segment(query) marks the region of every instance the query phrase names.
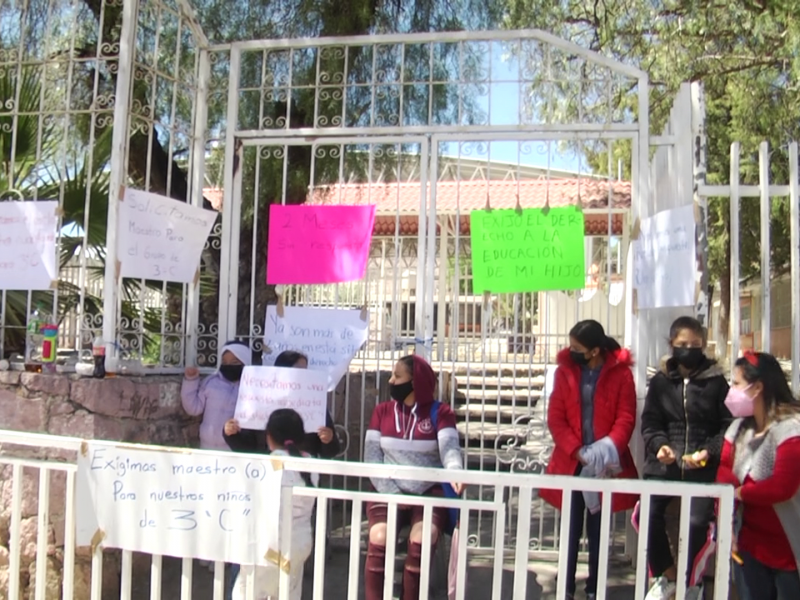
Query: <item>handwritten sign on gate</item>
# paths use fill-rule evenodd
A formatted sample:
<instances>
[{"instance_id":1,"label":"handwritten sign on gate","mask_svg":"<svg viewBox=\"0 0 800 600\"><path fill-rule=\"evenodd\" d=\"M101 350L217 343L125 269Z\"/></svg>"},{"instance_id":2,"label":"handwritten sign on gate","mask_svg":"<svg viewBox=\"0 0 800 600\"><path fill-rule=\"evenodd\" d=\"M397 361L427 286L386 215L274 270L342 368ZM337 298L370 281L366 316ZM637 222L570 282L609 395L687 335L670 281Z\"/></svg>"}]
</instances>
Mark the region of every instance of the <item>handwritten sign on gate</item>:
<instances>
[{"instance_id":1,"label":"handwritten sign on gate","mask_svg":"<svg viewBox=\"0 0 800 600\"><path fill-rule=\"evenodd\" d=\"M155 194L127 188L120 206L119 221L119 256L121 264L121 275L125 277L191 283L195 281L204 245L217 218L217 213Z\"/></svg>"},{"instance_id":2,"label":"handwritten sign on gate","mask_svg":"<svg viewBox=\"0 0 800 600\"><path fill-rule=\"evenodd\" d=\"M375 215L375 205L346 206L342 205L315 205L287 206L274 204L270 208L269 235L267 261L267 284L319 284L354 281L364 278L368 258Z\"/></svg>"},{"instance_id":3,"label":"handwritten sign on gate","mask_svg":"<svg viewBox=\"0 0 800 600\"><path fill-rule=\"evenodd\" d=\"M641 309L694 306L696 295L697 276L696 239L696 227L693 204L682 207L664 211L641 221L639 238L633 243L634 261L634 288L637 292L637 307Z\"/></svg>"},{"instance_id":4,"label":"handwritten sign on gate","mask_svg":"<svg viewBox=\"0 0 800 600\"><path fill-rule=\"evenodd\" d=\"M52 283L58 280L58 271L56 257L56 239L58 231L57 201L2 201L0 205L0 289L9 290L44 290L51 289Z\"/></svg>"},{"instance_id":5,"label":"handwritten sign on gate","mask_svg":"<svg viewBox=\"0 0 800 600\"><path fill-rule=\"evenodd\" d=\"M476 210L470 213L473 287L474 293L512 293L538 291L583 289L585 285L584 214L574 206L548 209L525 209L518 211L512 209Z\"/></svg>"},{"instance_id":6,"label":"handwritten sign on gate","mask_svg":"<svg viewBox=\"0 0 800 600\"><path fill-rule=\"evenodd\" d=\"M270 415L275 410L281 408L292 408L302 416L306 432L314 432L326 425L327 403L327 376L324 372L293 368L277 367L249 366L244 369L239 386L238 396L234 418L238 420L241 428L264 430Z\"/></svg>"},{"instance_id":7,"label":"handwritten sign on gate","mask_svg":"<svg viewBox=\"0 0 800 600\"><path fill-rule=\"evenodd\" d=\"M327 390L333 390L347 371L351 361L367 340L368 334L368 316L366 311L347 309L330 309L306 307L284 307L282 316L278 316L275 305L268 305L266 315L264 364L273 364L280 353L289 350L299 352L308 357L310 370L321 370L327 374Z\"/></svg>"},{"instance_id":8,"label":"handwritten sign on gate","mask_svg":"<svg viewBox=\"0 0 800 600\"><path fill-rule=\"evenodd\" d=\"M82 442L77 463L77 543L82 546L97 545L153 554L246 564L266 564L265 554L279 550L279 519L283 470L275 468L269 458L229 453L224 456L184 450L128 449L109 442Z\"/></svg>"}]
</instances>

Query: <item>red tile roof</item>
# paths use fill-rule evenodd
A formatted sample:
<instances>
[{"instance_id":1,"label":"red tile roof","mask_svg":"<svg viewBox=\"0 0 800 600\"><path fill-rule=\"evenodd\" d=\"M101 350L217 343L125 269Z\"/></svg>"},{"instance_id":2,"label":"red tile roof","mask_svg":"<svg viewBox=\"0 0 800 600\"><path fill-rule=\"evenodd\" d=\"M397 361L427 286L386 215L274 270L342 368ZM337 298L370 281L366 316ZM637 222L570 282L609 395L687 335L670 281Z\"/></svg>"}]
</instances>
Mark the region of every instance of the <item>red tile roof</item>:
<instances>
[{"instance_id":1,"label":"red tile roof","mask_svg":"<svg viewBox=\"0 0 800 600\"><path fill-rule=\"evenodd\" d=\"M438 215L459 216L460 233L469 235L469 211L485 208L487 195L493 208L515 208L518 196L522 208L541 208L548 202L553 207L575 204L579 199L585 209L601 210L608 207L610 197L612 209L629 209L631 205L631 183L624 181L607 181L583 178L579 179L493 180L443 181L436 183L436 206ZM314 189L309 204L376 204L377 212L373 234L377 236L393 236L399 222L399 236L417 235L421 188L419 181L406 183L340 184ZM587 235L605 235L608 230L608 213L587 213L585 217ZM204 189L205 197L219 210L222 203L222 189ZM621 214L611 214L612 234L621 234L623 219Z\"/></svg>"}]
</instances>

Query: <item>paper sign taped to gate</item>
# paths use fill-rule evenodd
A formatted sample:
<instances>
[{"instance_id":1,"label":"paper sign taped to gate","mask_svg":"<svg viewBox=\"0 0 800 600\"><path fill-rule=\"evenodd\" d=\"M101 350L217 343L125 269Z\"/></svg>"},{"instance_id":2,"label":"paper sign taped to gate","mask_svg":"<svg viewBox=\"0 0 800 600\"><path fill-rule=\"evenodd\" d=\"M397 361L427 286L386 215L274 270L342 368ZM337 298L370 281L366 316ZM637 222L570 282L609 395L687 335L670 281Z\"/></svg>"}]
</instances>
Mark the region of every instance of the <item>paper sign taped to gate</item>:
<instances>
[{"instance_id":1,"label":"paper sign taped to gate","mask_svg":"<svg viewBox=\"0 0 800 600\"><path fill-rule=\"evenodd\" d=\"M327 374L321 371L267 366L246 366L240 381L236 408L234 417L244 429L264 430L272 412L281 408L290 408L298 412L303 419L305 430L309 433L317 432L320 427L326 426L327 403Z\"/></svg>"},{"instance_id":2,"label":"paper sign taped to gate","mask_svg":"<svg viewBox=\"0 0 800 600\"><path fill-rule=\"evenodd\" d=\"M638 309L694 306L696 298L697 265L696 246L696 225L693 205L686 206L660 212L652 217L642 219L639 238L633 244L634 259L633 264L634 273L633 282L637 300Z\"/></svg>"},{"instance_id":3,"label":"paper sign taped to gate","mask_svg":"<svg viewBox=\"0 0 800 600\"><path fill-rule=\"evenodd\" d=\"M369 253L375 216L375 205L314 205L288 206L273 204L270 208L269 235L267 261L267 284L320 284L355 281L364 278Z\"/></svg>"},{"instance_id":4,"label":"paper sign taped to gate","mask_svg":"<svg viewBox=\"0 0 800 600\"><path fill-rule=\"evenodd\" d=\"M274 469L268 456L232 454L214 455L188 451L138 450L119 446L118 443L86 441L86 452L79 452L76 497L78 546L88 546L93 544L144 553L246 564L266 564L265 555L270 548L279 548L279 519L284 471Z\"/></svg>"},{"instance_id":5,"label":"paper sign taped to gate","mask_svg":"<svg viewBox=\"0 0 800 600\"><path fill-rule=\"evenodd\" d=\"M119 226L119 253L122 277L191 283L195 281L204 245L217 218L217 213L152 193L126 188L124 192L124 200L120 203Z\"/></svg>"},{"instance_id":6,"label":"paper sign taped to gate","mask_svg":"<svg viewBox=\"0 0 800 600\"><path fill-rule=\"evenodd\" d=\"M585 236L583 212L573 206L548 209L525 209L518 211L513 209L475 210L470 213L473 286L474 293L512 293L584 289L586 279L584 240Z\"/></svg>"},{"instance_id":7,"label":"paper sign taped to gate","mask_svg":"<svg viewBox=\"0 0 800 600\"><path fill-rule=\"evenodd\" d=\"M58 280L58 270L56 256L56 239L58 231L57 201L2 201L0 205L0 290L51 290L51 283Z\"/></svg>"},{"instance_id":8,"label":"paper sign taped to gate","mask_svg":"<svg viewBox=\"0 0 800 600\"><path fill-rule=\"evenodd\" d=\"M333 390L348 370L351 361L368 339L369 319L362 318L362 311L358 309L331 309L307 307L284 307L282 316L278 316L275 305L268 305L266 313L264 346L270 351L263 355L263 365L273 365L278 355L287 350L299 352L308 357L308 369L324 371L327 375L327 390Z\"/></svg>"}]
</instances>

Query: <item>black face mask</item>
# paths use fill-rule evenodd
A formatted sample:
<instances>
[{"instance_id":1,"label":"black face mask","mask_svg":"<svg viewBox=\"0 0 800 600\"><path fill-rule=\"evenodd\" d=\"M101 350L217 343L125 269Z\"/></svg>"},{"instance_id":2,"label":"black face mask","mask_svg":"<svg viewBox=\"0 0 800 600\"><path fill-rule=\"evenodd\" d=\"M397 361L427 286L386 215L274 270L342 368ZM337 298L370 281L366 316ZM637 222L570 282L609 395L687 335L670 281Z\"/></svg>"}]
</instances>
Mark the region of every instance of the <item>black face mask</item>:
<instances>
[{"instance_id":1,"label":"black face mask","mask_svg":"<svg viewBox=\"0 0 800 600\"><path fill-rule=\"evenodd\" d=\"M399 402L403 402L413 391L413 381L409 381L401 384L389 384L389 390L391 398Z\"/></svg>"},{"instance_id":2,"label":"black face mask","mask_svg":"<svg viewBox=\"0 0 800 600\"><path fill-rule=\"evenodd\" d=\"M585 353L571 350L570 355L572 361L579 365L583 366L588 364L591 359L586 357Z\"/></svg>"},{"instance_id":3,"label":"black face mask","mask_svg":"<svg viewBox=\"0 0 800 600\"><path fill-rule=\"evenodd\" d=\"M242 365L226 365L224 364L220 366L219 370L222 376L227 380L231 382L236 382L240 380L243 372L244 366Z\"/></svg>"},{"instance_id":4,"label":"black face mask","mask_svg":"<svg viewBox=\"0 0 800 600\"><path fill-rule=\"evenodd\" d=\"M691 348L677 347L673 349L673 356L677 363L685 368L690 370L698 368L705 361L705 356L702 348Z\"/></svg>"}]
</instances>

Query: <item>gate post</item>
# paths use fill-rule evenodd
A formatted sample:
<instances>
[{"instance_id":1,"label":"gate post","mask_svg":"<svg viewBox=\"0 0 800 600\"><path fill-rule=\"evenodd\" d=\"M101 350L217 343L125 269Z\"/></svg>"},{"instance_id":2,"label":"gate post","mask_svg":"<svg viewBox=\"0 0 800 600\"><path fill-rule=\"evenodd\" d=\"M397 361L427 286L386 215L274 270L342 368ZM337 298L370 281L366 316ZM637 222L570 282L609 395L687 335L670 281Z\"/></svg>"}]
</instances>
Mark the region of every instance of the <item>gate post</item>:
<instances>
[{"instance_id":1,"label":"gate post","mask_svg":"<svg viewBox=\"0 0 800 600\"><path fill-rule=\"evenodd\" d=\"M138 0L124 0L120 35L111 152L107 224L106 256L104 269L103 334L106 360L114 354L116 348L119 287L118 224L122 188L127 182L128 169L127 161L129 137L130 107L134 69L136 34L136 25L139 5Z\"/></svg>"}]
</instances>

